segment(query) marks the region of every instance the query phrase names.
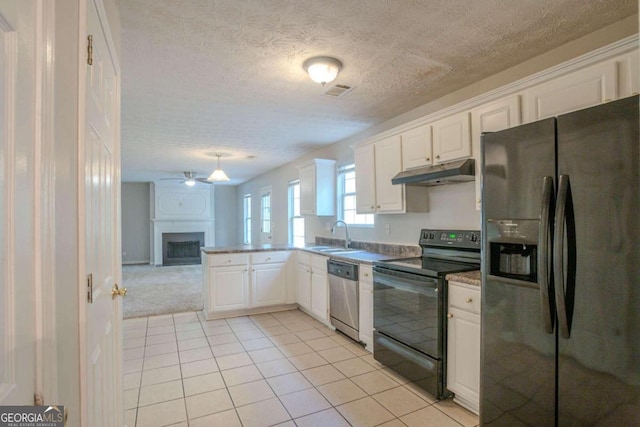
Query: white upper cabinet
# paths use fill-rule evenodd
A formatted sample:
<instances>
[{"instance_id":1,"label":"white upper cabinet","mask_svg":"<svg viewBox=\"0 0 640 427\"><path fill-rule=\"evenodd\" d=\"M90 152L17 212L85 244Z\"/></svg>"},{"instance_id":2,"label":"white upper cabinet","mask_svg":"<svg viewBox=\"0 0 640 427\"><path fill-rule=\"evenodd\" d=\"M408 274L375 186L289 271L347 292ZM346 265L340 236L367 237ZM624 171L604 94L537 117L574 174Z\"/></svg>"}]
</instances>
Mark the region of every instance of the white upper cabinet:
<instances>
[{"instance_id":1,"label":"white upper cabinet","mask_svg":"<svg viewBox=\"0 0 640 427\"><path fill-rule=\"evenodd\" d=\"M402 170L401 142L399 135L382 140L374 144L375 154L375 177L376 211L379 213L392 213L404 211L404 185L393 185L390 180ZM359 172L358 170L356 174L356 179Z\"/></svg>"},{"instance_id":2,"label":"white upper cabinet","mask_svg":"<svg viewBox=\"0 0 640 427\"><path fill-rule=\"evenodd\" d=\"M485 132L494 132L517 126L521 124L520 109L520 97L516 94L487 103L475 108L471 111L472 123L472 137L473 155L475 160L476 174L476 210L480 210L481 206L481 135Z\"/></svg>"},{"instance_id":3,"label":"white upper cabinet","mask_svg":"<svg viewBox=\"0 0 640 427\"><path fill-rule=\"evenodd\" d=\"M594 106L617 98L617 61L611 60L588 67L538 85L524 91L524 110L526 123Z\"/></svg>"},{"instance_id":4,"label":"white upper cabinet","mask_svg":"<svg viewBox=\"0 0 640 427\"><path fill-rule=\"evenodd\" d=\"M376 213L376 204L375 161L374 144L364 145L355 149L354 155L356 174L356 195L357 205L356 209L359 214Z\"/></svg>"},{"instance_id":5,"label":"white upper cabinet","mask_svg":"<svg viewBox=\"0 0 640 427\"><path fill-rule=\"evenodd\" d=\"M442 163L469 157L471 156L471 147L470 124L469 112L465 112L448 117L437 121L432 124L433 134L433 149L434 163Z\"/></svg>"},{"instance_id":6,"label":"white upper cabinet","mask_svg":"<svg viewBox=\"0 0 640 427\"><path fill-rule=\"evenodd\" d=\"M404 132L400 134L402 151L402 165L404 170L430 165L433 163L432 148L432 133L430 125L426 125Z\"/></svg>"},{"instance_id":7,"label":"white upper cabinet","mask_svg":"<svg viewBox=\"0 0 640 427\"><path fill-rule=\"evenodd\" d=\"M302 215L331 216L335 215L336 210L336 181L335 160L321 159L315 159L311 162L303 165L299 167L300 185L300 207Z\"/></svg>"}]
</instances>

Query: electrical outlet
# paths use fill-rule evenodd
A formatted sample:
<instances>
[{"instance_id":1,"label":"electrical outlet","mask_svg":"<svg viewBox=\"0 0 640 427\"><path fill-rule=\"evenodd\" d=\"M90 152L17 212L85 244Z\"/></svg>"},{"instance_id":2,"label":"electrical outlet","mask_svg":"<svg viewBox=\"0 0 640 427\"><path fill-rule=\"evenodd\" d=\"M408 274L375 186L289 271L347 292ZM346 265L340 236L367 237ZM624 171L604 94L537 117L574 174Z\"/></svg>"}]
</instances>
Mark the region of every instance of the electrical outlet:
<instances>
[{"instance_id":1,"label":"electrical outlet","mask_svg":"<svg viewBox=\"0 0 640 427\"><path fill-rule=\"evenodd\" d=\"M385 224L385 232L386 234L390 234L390 224Z\"/></svg>"}]
</instances>

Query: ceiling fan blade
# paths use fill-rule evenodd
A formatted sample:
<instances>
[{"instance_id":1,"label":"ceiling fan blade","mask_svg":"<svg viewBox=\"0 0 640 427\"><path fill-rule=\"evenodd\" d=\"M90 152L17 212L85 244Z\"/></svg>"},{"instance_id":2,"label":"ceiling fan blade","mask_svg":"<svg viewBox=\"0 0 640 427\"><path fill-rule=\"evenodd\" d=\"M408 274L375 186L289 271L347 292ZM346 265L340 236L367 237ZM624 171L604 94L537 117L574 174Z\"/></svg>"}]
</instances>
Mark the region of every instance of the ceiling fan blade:
<instances>
[{"instance_id":1,"label":"ceiling fan blade","mask_svg":"<svg viewBox=\"0 0 640 427\"><path fill-rule=\"evenodd\" d=\"M160 180L179 180L184 181L184 178L160 178Z\"/></svg>"},{"instance_id":2,"label":"ceiling fan blade","mask_svg":"<svg viewBox=\"0 0 640 427\"><path fill-rule=\"evenodd\" d=\"M207 184L213 184L213 182L209 181L205 178L195 178L196 181Z\"/></svg>"}]
</instances>

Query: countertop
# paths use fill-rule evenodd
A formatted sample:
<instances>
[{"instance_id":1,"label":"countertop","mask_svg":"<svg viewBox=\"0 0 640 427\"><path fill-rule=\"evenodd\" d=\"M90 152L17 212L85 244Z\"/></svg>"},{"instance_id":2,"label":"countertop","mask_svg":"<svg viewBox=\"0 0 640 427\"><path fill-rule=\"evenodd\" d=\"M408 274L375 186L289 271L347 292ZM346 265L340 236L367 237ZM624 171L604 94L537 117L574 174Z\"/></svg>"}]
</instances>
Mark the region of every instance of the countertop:
<instances>
[{"instance_id":1,"label":"countertop","mask_svg":"<svg viewBox=\"0 0 640 427\"><path fill-rule=\"evenodd\" d=\"M201 251L209 255L252 252L276 251L297 250L303 250L314 254L321 255L334 259L341 260L347 262L354 262L358 263L371 264L376 261L381 261L402 258L404 257L394 254L386 254L360 250L349 253L333 254L311 249L313 247L319 245L299 246L294 246L284 244L280 245L243 245L223 247L202 247Z\"/></svg>"},{"instance_id":2,"label":"countertop","mask_svg":"<svg viewBox=\"0 0 640 427\"><path fill-rule=\"evenodd\" d=\"M482 282L481 281L481 270L476 270L472 271L456 273L447 274L446 279L449 281L455 281L463 283L480 287Z\"/></svg>"}]
</instances>

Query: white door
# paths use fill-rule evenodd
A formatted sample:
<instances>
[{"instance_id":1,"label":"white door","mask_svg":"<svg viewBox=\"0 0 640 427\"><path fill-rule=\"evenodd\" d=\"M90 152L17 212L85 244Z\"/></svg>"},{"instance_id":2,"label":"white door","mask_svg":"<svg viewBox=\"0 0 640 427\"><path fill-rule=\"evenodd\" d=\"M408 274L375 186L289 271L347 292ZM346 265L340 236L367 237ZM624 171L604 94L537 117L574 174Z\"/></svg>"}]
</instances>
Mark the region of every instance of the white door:
<instances>
[{"instance_id":1,"label":"white door","mask_svg":"<svg viewBox=\"0 0 640 427\"><path fill-rule=\"evenodd\" d=\"M33 403L36 380L35 338L34 290L27 274L29 267L20 266L20 259L14 258L15 249L32 251L32 241L23 243L17 228L24 231L25 227L15 227L19 220L29 221L31 212L14 204L15 185L17 173L15 169L16 157L14 150L16 138L29 138L34 129L24 122L19 128L12 119L16 114L15 107L15 98L21 96L16 91L15 81L18 58L29 57L29 37L21 36L23 43L19 51L17 43L18 35L4 19L5 11L3 6L0 10L0 405L24 405ZM20 118L31 117L35 114L32 104L23 103L23 108L17 113ZM19 178L25 178L29 171L24 171L19 173ZM21 88L25 91L31 90L34 84Z\"/></svg>"},{"instance_id":2,"label":"white door","mask_svg":"<svg viewBox=\"0 0 640 427\"><path fill-rule=\"evenodd\" d=\"M271 187L265 187L260 190L260 243L263 244L272 244L272 230L273 226L272 221L272 191Z\"/></svg>"},{"instance_id":3,"label":"white door","mask_svg":"<svg viewBox=\"0 0 640 427\"><path fill-rule=\"evenodd\" d=\"M112 296L112 290L121 276L119 262L119 207L119 157L117 85L118 64L113 60L102 27L109 27L105 19L99 16L94 1L90 0L87 6L87 31L92 40L92 64L86 63L85 128L85 243L86 269L92 289L87 289L87 301L84 312L86 327L84 341L85 357L82 375L82 383L85 388L83 410L87 414L83 425L100 426L114 426L123 425L121 347L121 322L122 298Z\"/></svg>"}]
</instances>

